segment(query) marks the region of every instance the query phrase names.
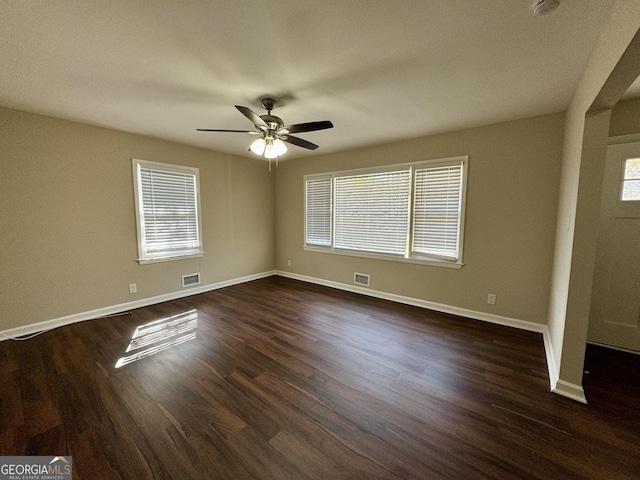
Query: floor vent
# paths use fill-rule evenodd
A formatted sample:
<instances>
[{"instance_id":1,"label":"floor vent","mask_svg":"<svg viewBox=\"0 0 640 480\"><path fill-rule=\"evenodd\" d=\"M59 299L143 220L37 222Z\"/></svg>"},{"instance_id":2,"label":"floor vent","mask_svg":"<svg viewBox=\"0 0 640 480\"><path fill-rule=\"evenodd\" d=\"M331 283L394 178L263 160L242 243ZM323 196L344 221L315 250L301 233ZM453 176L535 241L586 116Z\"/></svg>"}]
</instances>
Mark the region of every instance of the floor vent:
<instances>
[{"instance_id":1,"label":"floor vent","mask_svg":"<svg viewBox=\"0 0 640 480\"><path fill-rule=\"evenodd\" d=\"M359 285L366 286L368 287L370 283L370 276L366 274L356 273L354 273L354 283Z\"/></svg>"},{"instance_id":2,"label":"floor vent","mask_svg":"<svg viewBox=\"0 0 640 480\"><path fill-rule=\"evenodd\" d=\"M200 284L200 273L193 273L195 274L183 275L182 278L182 286L185 287Z\"/></svg>"}]
</instances>

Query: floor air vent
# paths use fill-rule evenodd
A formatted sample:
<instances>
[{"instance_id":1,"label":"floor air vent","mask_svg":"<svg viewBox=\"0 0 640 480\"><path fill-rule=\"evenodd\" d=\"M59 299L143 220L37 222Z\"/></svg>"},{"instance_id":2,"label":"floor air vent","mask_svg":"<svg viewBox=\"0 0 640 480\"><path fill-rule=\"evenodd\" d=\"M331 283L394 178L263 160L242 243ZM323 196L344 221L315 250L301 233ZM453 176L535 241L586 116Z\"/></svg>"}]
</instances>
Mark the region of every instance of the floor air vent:
<instances>
[{"instance_id":1,"label":"floor air vent","mask_svg":"<svg viewBox=\"0 0 640 480\"><path fill-rule=\"evenodd\" d=\"M368 288L370 281L370 276L366 274L356 273L354 273L354 283L358 285L367 286Z\"/></svg>"},{"instance_id":2,"label":"floor air vent","mask_svg":"<svg viewBox=\"0 0 640 480\"><path fill-rule=\"evenodd\" d=\"M182 278L182 286L185 287L200 284L200 273L193 273L195 274L183 275Z\"/></svg>"}]
</instances>

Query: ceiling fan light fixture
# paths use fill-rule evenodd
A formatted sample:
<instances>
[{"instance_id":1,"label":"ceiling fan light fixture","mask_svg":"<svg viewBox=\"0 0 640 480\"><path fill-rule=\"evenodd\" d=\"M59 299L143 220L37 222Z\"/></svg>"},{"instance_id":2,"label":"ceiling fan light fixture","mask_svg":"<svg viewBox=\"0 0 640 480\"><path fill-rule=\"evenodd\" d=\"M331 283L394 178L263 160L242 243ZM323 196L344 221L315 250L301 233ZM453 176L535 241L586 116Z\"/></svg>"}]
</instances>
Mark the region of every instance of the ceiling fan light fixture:
<instances>
[{"instance_id":1,"label":"ceiling fan light fixture","mask_svg":"<svg viewBox=\"0 0 640 480\"><path fill-rule=\"evenodd\" d=\"M264 152L264 156L269 159L273 159L283 155L287 152L287 148L285 144L280 139L271 137L267 137L265 143L266 143Z\"/></svg>"},{"instance_id":2,"label":"ceiling fan light fixture","mask_svg":"<svg viewBox=\"0 0 640 480\"><path fill-rule=\"evenodd\" d=\"M264 154L266 147L266 142L264 138L261 137L257 139L250 145L250 150L257 155L261 156Z\"/></svg>"},{"instance_id":3,"label":"ceiling fan light fixture","mask_svg":"<svg viewBox=\"0 0 640 480\"><path fill-rule=\"evenodd\" d=\"M258 115L247 107L236 105L236 109L254 124L256 130L205 129L197 129L198 131L215 132L223 132L246 133L260 136L250 144L249 150L255 154L269 159L269 166L274 158L277 164L278 157L283 156L289 150L284 142L310 150L318 149L318 145L298 137L291 135L291 133L302 133L333 128L332 121L319 121L285 125L281 118L270 114L276 106L277 101L270 97L264 97L261 104L267 111L267 115Z\"/></svg>"},{"instance_id":4,"label":"ceiling fan light fixture","mask_svg":"<svg viewBox=\"0 0 640 480\"><path fill-rule=\"evenodd\" d=\"M277 138L274 142L274 148L276 151L277 156L281 156L285 154L287 152L287 148L284 142L281 140Z\"/></svg>"}]
</instances>

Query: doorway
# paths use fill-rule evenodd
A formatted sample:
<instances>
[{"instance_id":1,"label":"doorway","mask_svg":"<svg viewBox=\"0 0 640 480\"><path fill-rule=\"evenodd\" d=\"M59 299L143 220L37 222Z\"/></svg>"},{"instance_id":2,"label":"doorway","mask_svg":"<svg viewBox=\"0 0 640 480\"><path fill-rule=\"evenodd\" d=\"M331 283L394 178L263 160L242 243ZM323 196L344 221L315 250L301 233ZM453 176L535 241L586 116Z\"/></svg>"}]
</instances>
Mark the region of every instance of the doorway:
<instances>
[{"instance_id":1,"label":"doorway","mask_svg":"<svg viewBox=\"0 0 640 480\"><path fill-rule=\"evenodd\" d=\"M588 338L589 342L640 353L640 138L636 141L608 145L603 185L598 242L590 312Z\"/></svg>"}]
</instances>

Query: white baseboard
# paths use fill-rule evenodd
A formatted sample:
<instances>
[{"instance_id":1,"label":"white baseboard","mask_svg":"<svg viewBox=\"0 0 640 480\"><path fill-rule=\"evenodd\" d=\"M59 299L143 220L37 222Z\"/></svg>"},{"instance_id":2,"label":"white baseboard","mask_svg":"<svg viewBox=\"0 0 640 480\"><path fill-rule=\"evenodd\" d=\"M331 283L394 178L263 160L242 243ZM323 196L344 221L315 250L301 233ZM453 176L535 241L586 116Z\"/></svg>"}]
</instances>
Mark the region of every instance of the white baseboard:
<instances>
[{"instance_id":1,"label":"white baseboard","mask_svg":"<svg viewBox=\"0 0 640 480\"><path fill-rule=\"evenodd\" d=\"M556 363L555 358L554 352L551 340L550 333L546 325L543 334L543 339L549 377L550 383L550 390L554 391L559 380L559 369Z\"/></svg>"},{"instance_id":2,"label":"white baseboard","mask_svg":"<svg viewBox=\"0 0 640 480\"><path fill-rule=\"evenodd\" d=\"M223 281L212 284L188 288L178 291L125 303L92 310L32 324L1 331L0 332L0 341L32 334L39 332L82 321L104 317L155 304L210 291L271 276L277 273L274 270L260 273Z\"/></svg>"},{"instance_id":3,"label":"white baseboard","mask_svg":"<svg viewBox=\"0 0 640 480\"><path fill-rule=\"evenodd\" d=\"M393 294L355 285L351 285L283 271L276 271L277 275L285 277L356 293L409 305L420 307L441 312L501 325L539 333L543 333L546 329L546 325L536 323L462 308L444 304Z\"/></svg>"},{"instance_id":4,"label":"white baseboard","mask_svg":"<svg viewBox=\"0 0 640 480\"><path fill-rule=\"evenodd\" d=\"M582 386L565 381L560 379L556 383L555 388L552 388L552 392L566 397L584 404L587 404L587 400Z\"/></svg>"},{"instance_id":5,"label":"white baseboard","mask_svg":"<svg viewBox=\"0 0 640 480\"><path fill-rule=\"evenodd\" d=\"M581 403L587 404L587 400L582 386L568 382L559 378L559 369L555 361L555 356L548 328L545 326L545 332L543 332L543 337L544 343L550 382L550 391Z\"/></svg>"}]
</instances>

